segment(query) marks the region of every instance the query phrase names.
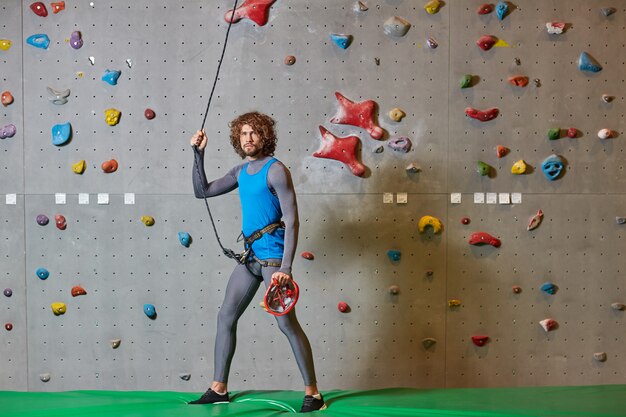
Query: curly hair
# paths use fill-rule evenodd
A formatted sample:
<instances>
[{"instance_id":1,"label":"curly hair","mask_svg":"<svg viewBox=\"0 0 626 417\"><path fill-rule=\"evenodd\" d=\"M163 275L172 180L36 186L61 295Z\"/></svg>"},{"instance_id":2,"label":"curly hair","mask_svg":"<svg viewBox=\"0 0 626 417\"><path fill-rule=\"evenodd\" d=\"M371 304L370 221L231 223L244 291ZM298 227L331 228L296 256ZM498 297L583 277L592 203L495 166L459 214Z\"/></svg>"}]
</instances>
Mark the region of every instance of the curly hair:
<instances>
[{"instance_id":1,"label":"curly hair","mask_svg":"<svg viewBox=\"0 0 626 417\"><path fill-rule=\"evenodd\" d=\"M275 151L277 142L276 132L273 126L277 123L269 116L255 111L240 115L229 123L230 131L230 141L235 151L243 160L246 156L241 146L240 137L242 127L247 124L253 128L262 141L262 151L264 155L273 156Z\"/></svg>"}]
</instances>

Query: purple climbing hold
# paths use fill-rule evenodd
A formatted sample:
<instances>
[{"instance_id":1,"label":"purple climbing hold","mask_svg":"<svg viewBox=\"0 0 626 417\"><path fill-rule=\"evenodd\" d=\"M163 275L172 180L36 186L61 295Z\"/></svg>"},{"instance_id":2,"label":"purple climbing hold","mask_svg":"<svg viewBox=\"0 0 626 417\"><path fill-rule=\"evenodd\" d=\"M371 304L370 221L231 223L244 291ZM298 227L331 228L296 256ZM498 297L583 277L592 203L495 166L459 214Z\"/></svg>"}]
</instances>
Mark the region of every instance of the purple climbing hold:
<instances>
[{"instance_id":1,"label":"purple climbing hold","mask_svg":"<svg viewBox=\"0 0 626 417\"><path fill-rule=\"evenodd\" d=\"M13 137L16 133L16 126L12 124L9 124L0 129L0 139L3 139Z\"/></svg>"},{"instance_id":2,"label":"purple climbing hold","mask_svg":"<svg viewBox=\"0 0 626 417\"><path fill-rule=\"evenodd\" d=\"M10 288L6 288L3 293L7 297L11 297L12 295L13 294L11 289Z\"/></svg>"},{"instance_id":3,"label":"purple climbing hold","mask_svg":"<svg viewBox=\"0 0 626 417\"><path fill-rule=\"evenodd\" d=\"M39 226L44 226L48 224L49 223L49 219L46 215L42 214L38 214L40 215L37 215L36 220L37 224L41 225Z\"/></svg>"},{"instance_id":4,"label":"purple climbing hold","mask_svg":"<svg viewBox=\"0 0 626 417\"><path fill-rule=\"evenodd\" d=\"M72 48L77 50L81 48L83 45L82 35L80 31L73 31L70 37L70 45Z\"/></svg>"},{"instance_id":5,"label":"purple climbing hold","mask_svg":"<svg viewBox=\"0 0 626 417\"><path fill-rule=\"evenodd\" d=\"M429 48L431 49L435 49L438 47L438 43L437 42L434 38L430 37L429 37L426 42Z\"/></svg>"},{"instance_id":6,"label":"purple climbing hold","mask_svg":"<svg viewBox=\"0 0 626 417\"><path fill-rule=\"evenodd\" d=\"M602 14L606 17L608 17L615 13L617 10L616 8L612 7L604 7L600 9Z\"/></svg>"},{"instance_id":7,"label":"purple climbing hold","mask_svg":"<svg viewBox=\"0 0 626 417\"><path fill-rule=\"evenodd\" d=\"M405 153L409 152L412 146L412 143L408 137L404 136L395 136L389 139L388 146L392 149L396 151L400 151Z\"/></svg>"}]
</instances>

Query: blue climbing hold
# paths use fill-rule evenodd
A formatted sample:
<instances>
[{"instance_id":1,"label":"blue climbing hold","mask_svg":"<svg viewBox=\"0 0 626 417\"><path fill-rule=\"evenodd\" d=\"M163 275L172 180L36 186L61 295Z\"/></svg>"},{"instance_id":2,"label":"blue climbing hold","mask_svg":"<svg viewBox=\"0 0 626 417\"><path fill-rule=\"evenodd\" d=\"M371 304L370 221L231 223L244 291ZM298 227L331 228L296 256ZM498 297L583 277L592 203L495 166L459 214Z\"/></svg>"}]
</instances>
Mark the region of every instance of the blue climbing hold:
<instances>
[{"instance_id":1,"label":"blue climbing hold","mask_svg":"<svg viewBox=\"0 0 626 417\"><path fill-rule=\"evenodd\" d=\"M189 247L191 242L191 236L186 232L178 232L178 238L181 244L186 247Z\"/></svg>"},{"instance_id":2,"label":"blue climbing hold","mask_svg":"<svg viewBox=\"0 0 626 417\"><path fill-rule=\"evenodd\" d=\"M557 292L558 288L556 285L550 282L546 282L541 286L541 290L546 293L552 295L553 295Z\"/></svg>"},{"instance_id":3,"label":"blue climbing hold","mask_svg":"<svg viewBox=\"0 0 626 417\"><path fill-rule=\"evenodd\" d=\"M339 34L331 34L330 36L332 41L338 46L343 49L347 49L349 46L352 40L352 36L351 35Z\"/></svg>"},{"instance_id":4,"label":"blue climbing hold","mask_svg":"<svg viewBox=\"0 0 626 417\"><path fill-rule=\"evenodd\" d=\"M498 19L502 21L507 15L509 11L509 6L507 2L499 2L496 6L496 13L498 17Z\"/></svg>"},{"instance_id":5,"label":"blue climbing hold","mask_svg":"<svg viewBox=\"0 0 626 417\"><path fill-rule=\"evenodd\" d=\"M548 180L552 181L558 179L565 167L564 160L559 155L553 154L549 156L542 162L541 167L542 171Z\"/></svg>"},{"instance_id":6,"label":"blue climbing hold","mask_svg":"<svg viewBox=\"0 0 626 417\"><path fill-rule=\"evenodd\" d=\"M391 261L395 261L396 262L400 260L401 258L401 252L398 250L389 250L387 253L387 255Z\"/></svg>"},{"instance_id":7,"label":"blue climbing hold","mask_svg":"<svg viewBox=\"0 0 626 417\"><path fill-rule=\"evenodd\" d=\"M119 78L121 74L121 70L112 70L106 69L101 79L111 85L117 85L118 78Z\"/></svg>"},{"instance_id":8,"label":"blue climbing hold","mask_svg":"<svg viewBox=\"0 0 626 417\"><path fill-rule=\"evenodd\" d=\"M43 49L47 49L50 43L50 41L49 37L45 34L36 34L29 36L26 40L27 43L35 47Z\"/></svg>"},{"instance_id":9,"label":"blue climbing hold","mask_svg":"<svg viewBox=\"0 0 626 417\"><path fill-rule=\"evenodd\" d=\"M148 317L151 319L155 319L157 314L156 315L156 310L154 305L150 304L144 304L143 310L147 317Z\"/></svg>"},{"instance_id":10,"label":"blue climbing hold","mask_svg":"<svg viewBox=\"0 0 626 417\"><path fill-rule=\"evenodd\" d=\"M36 275L42 280L46 280L49 276L49 272L47 269L43 268L38 268L36 271Z\"/></svg>"},{"instance_id":11,"label":"blue climbing hold","mask_svg":"<svg viewBox=\"0 0 626 417\"><path fill-rule=\"evenodd\" d=\"M578 66L580 71L599 72L604 68L597 61L586 52L582 52L579 58Z\"/></svg>"},{"instance_id":12,"label":"blue climbing hold","mask_svg":"<svg viewBox=\"0 0 626 417\"><path fill-rule=\"evenodd\" d=\"M71 125L68 121L67 123L54 125L52 128L52 141L53 145L57 146L61 146L65 144L70 140L71 134Z\"/></svg>"}]
</instances>

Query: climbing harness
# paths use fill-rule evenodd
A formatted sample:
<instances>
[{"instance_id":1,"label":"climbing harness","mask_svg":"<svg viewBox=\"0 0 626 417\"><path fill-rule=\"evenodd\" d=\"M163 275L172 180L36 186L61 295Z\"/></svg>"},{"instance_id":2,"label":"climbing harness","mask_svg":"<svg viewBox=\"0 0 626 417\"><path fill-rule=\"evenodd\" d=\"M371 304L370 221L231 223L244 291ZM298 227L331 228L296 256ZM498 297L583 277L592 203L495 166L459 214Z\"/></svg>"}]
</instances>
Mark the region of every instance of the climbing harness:
<instances>
[{"instance_id":1,"label":"climbing harness","mask_svg":"<svg viewBox=\"0 0 626 417\"><path fill-rule=\"evenodd\" d=\"M204 128L212 99L219 76L221 65L222 64L225 52L232 23L234 19L236 7L237 9L238 0L235 0L225 37L223 48L222 50L213 84L207 104L202 124L200 130ZM217 241L225 256L229 258L234 259L239 263L245 262L245 259L241 260L235 252L231 249L225 248L222 244L217 231L213 217L208 204L207 197L204 196L205 203L212 225ZM197 146L193 146L194 156L196 159L196 167L198 176L200 177L199 168L199 151Z\"/></svg>"}]
</instances>

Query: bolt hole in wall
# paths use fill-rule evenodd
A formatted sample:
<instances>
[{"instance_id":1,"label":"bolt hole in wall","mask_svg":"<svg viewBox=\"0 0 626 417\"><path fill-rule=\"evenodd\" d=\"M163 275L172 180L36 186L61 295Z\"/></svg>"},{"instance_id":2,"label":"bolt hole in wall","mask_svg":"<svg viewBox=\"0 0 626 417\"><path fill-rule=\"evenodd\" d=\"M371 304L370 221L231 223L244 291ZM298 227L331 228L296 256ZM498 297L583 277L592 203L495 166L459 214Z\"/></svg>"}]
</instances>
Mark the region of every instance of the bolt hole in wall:
<instances>
[{"instance_id":1,"label":"bolt hole in wall","mask_svg":"<svg viewBox=\"0 0 626 417\"><path fill-rule=\"evenodd\" d=\"M299 251L315 253L316 259L297 258L293 269L304 293L297 311L311 339L322 384L335 388L372 388L393 385L429 387L464 386L559 385L622 382L625 370L619 354L623 339L623 310L611 307L626 298L619 284L621 227L624 179L610 174L623 167L623 102L619 35L624 27L624 9L607 16L584 1L558 2L548 7L538 0L515 6L504 19L475 12L481 4L446 4L434 15L408 0L369 5L368 11L355 11L353 2L274 3L265 27L244 20L234 25L207 128L212 143L206 158L207 173L213 179L240 161L227 142L227 121L240 112L258 108L277 118L279 137L277 156L290 168L298 194L301 223ZM26 4L2 7L7 17L0 38L10 38L13 46L0 52L3 86L16 100L3 108L1 127L13 123L17 134L0 142L4 193L18 193L16 204L2 205L3 283L14 292L0 307L5 325L0 378L2 389L60 390L85 388L203 390L210 375L215 319L232 264L218 252L201 203L193 197L190 179L192 154L186 142L200 124L223 37L227 6L198 2L101 0L67 4L64 11L40 18ZM241 342L232 375L241 389L258 389L262 374L266 389L298 389L301 385L295 368L269 366L284 358L292 365L292 354L270 316L256 302L251 305L239 327ZM313 156L323 140L319 125L336 137L358 137L355 155L364 168L360 177L349 164ZM234 193L211 200L221 235L233 245L239 231L238 198ZM384 133L370 127L331 123L344 102L336 93L355 104L375 100L374 120ZM474 192L523 193L519 204L474 204ZM549 182L542 171L542 160L553 153L568 159L559 179ZM585 51L604 67L600 72L579 71L577 58ZM58 146L51 142L51 128L70 122L68 143ZM427 214L442 220L443 231L418 230L418 220ZM39 214L66 217L66 230L37 224ZM501 241L501 246L468 244L474 232L486 232ZM411 24L403 36L384 33L394 15ZM46 51L20 39L43 32L52 40ZM480 111L499 108L493 119L481 122L466 115L468 106ZM544 23L563 20L568 26L562 34L548 34ZM407 193L407 203L383 203L382 193ZM485 52L475 42L488 33L499 40ZM527 221L541 208L544 220L535 230L526 230ZM344 49L332 38L331 34L351 35L352 43ZM102 80L106 70L120 71L115 85ZM83 47L71 48L71 34L81 30ZM511 166L524 159L527 172L513 175ZM491 167L489 176L476 173L477 160ZM560 287L553 295L540 289L547 281ZM180 244L178 232L192 235L189 248ZM527 86L511 85L509 78L526 76ZM51 303L63 303L66 313L54 315ZM461 204L450 204L451 192L462 192ZM96 204L99 192L109 194L109 204ZM55 193L66 193L66 204L55 204ZM135 204L124 204L124 193L135 193ZM145 304L156 308L154 320L144 313ZM78 204L80 192L90 194L89 204ZM43 281L34 271L44 267L50 275ZM83 287L87 294L72 296L74 286ZM505 146L509 153L498 158L497 145ZM597 136L603 128L615 133L602 139ZM571 139L565 132L573 126L579 132ZM401 254L398 260L389 259L390 249ZM467 89L457 83L470 74ZM72 170L83 159L82 174ZM558 138L547 137L557 127ZM152 226L140 219L152 216Z\"/></svg>"}]
</instances>

